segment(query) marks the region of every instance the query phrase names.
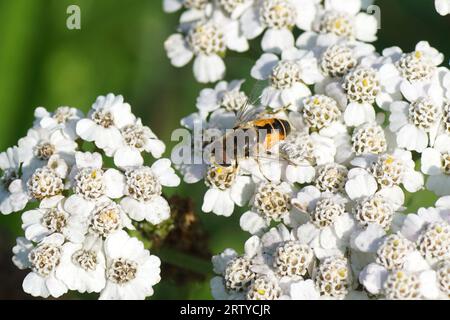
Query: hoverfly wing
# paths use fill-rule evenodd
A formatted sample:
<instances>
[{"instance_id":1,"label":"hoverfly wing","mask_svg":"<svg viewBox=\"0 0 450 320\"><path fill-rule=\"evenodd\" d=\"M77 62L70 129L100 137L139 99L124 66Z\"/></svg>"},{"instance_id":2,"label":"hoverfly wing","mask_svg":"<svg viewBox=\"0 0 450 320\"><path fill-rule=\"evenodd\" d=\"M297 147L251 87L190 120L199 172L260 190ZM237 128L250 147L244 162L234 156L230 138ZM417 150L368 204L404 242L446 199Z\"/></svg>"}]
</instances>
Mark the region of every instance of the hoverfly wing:
<instances>
[{"instance_id":1,"label":"hoverfly wing","mask_svg":"<svg viewBox=\"0 0 450 320\"><path fill-rule=\"evenodd\" d=\"M259 81L254 79L252 80L246 80L242 85L243 91L247 93L247 98L237 111L234 126L235 129L257 118L261 112L260 104L261 96L263 89L267 87L267 81ZM240 79L238 75L242 75L242 71L246 70L249 75L251 70L255 65L257 61L249 57L237 56L232 56L227 58L227 73L230 78Z\"/></svg>"},{"instance_id":2,"label":"hoverfly wing","mask_svg":"<svg viewBox=\"0 0 450 320\"><path fill-rule=\"evenodd\" d=\"M247 123L260 117L261 114L264 113L265 108L261 103L261 95L264 88L267 87L267 81L256 81L252 86L250 94L249 94L245 104L241 108L238 112L236 116L235 128Z\"/></svg>"}]
</instances>

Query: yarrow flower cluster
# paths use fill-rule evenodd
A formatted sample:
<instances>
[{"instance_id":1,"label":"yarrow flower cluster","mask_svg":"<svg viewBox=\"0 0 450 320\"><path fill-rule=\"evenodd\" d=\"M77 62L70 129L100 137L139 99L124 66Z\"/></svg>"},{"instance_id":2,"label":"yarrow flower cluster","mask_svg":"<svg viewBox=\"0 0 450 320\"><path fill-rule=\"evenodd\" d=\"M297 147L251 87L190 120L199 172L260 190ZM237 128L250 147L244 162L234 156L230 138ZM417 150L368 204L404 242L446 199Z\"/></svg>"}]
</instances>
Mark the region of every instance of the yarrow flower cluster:
<instances>
[{"instance_id":1,"label":"yarrow flower cluster","mask_svg":"<svg viewBox=\"0 0 450 320\"><path fill-rule=\"evenodd\" d=\"M174 66L184 65L195 55L194 73L198 82L216 82L225 76L225 67L222 58L226 50L247 51L247 41L261 36L262 53L251 69L251 77L262 84L258 100L244 90L246 80L221 81L213 88L202 89L197 100L197 111L182 120L180 125L202 136L201 142L192 139L179 145L172 151L173 161L188 147L190 162L176 161L186 183L204 182L207 188L202 207L203 212L228 217L243 207L239 226L251 235L242 254L229 248L212 258L215 275L211 282L212 295L217 299L449 299L450 209L450 70L442 64L445 56L424 40L406 52L395 46L378 53L370 42L376 41L377 23L376 18L362 11L368 3L360 0L325 0L195 1L170 1L165 2L166 11L185 8L178 34L170 37L165 46ZM210 149L220 141L232 140L238 128L247 131L265 129L269 133L257 145L264 153L250 154L248 144L235 148L233 154L244 148L243 155L226 164L217 162ZM410 195L425 189L441 197L433 207L411 213L406 206ZM293 35L295 27L302 32L296 40ZM243 46L230 45L241 38ZM201 39L203 47L192 38Z\"/></svg>"},{"instance_id":2,"label":"yarrow flower cluster","mask_svg":"<svg viewBox=\"0 0 450 320\"><path fill-rule=\"evenodd\" d=\"M18 145L0 154L2 174L1 182L0 211L4 214L22 211L22 226L25 236L17 239L17 244L13 249L13 261L18 268L30 270L23 282L23 290L34 297L59 297L71 290L83 293L100 293L100 299L144 299L153 294L153 286L160 281L160 260L145 249L142 241L130 236L127 231L135 230L133 222L146 221L156 226L170 217L170 208L162 193L163 186L176 187L180 181L171 166L171 160L159 158L151 167L144 164L143 153L150 153L155 157L160 158L166 147L146 125L131 112L131 108L122 97L110 94L97 98L87 116L75 108L61 107L52 113L41 107L36 109L34 124L25 137L19 140Z\"/></svg>"},{"instance_id":3,"label":"yarrow flower cluster","mask_svg":"<svg viewBox=\"0 0 450 320\"><path fill-rule=\"evenodd\" d=\"M163 0L164 11L171 13L183 9L179 22L178 32L167 39L165 43L165 48L168 56L175 67L181 67L194 60L193 70L195 78L201 83L215 82L225 77L226 67L223 59L228 51L245 52L250 49L249 41L261 36L261 47L264 52L279 54L295 45L294 30L305 31L305 35L322 34L330 34L350 40L372 41L376 40L377 22L374 17L361 11L363 7L360 0L342 1L301 0Z\"/></svg>"}]
</instances>

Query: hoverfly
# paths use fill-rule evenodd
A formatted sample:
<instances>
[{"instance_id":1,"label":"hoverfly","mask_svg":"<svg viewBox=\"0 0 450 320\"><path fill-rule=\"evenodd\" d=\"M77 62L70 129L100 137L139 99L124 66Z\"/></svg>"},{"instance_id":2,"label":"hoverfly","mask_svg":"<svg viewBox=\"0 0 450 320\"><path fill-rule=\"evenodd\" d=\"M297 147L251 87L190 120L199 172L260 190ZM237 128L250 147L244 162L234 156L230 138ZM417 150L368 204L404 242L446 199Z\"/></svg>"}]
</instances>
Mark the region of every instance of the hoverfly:
<instances>
[{"instance_id":1,"label":"hoverfly","mask_svg":"<svg viewBox=\"0 0 450 320\"><path fill-rule=\"evenodd\" d=\"M255 107L247 101L237 114L237 119L233 128L224 135L211 143L210 146L211 163L224 167L237 166L240 160L247 159L251 157L258 161L259 158L271 155L271 150L274 146L283 141L291 134L292 127L288 120L281 118L280 114L283 110L276 113L268 111Z\"/></svg>"}]
</instances>

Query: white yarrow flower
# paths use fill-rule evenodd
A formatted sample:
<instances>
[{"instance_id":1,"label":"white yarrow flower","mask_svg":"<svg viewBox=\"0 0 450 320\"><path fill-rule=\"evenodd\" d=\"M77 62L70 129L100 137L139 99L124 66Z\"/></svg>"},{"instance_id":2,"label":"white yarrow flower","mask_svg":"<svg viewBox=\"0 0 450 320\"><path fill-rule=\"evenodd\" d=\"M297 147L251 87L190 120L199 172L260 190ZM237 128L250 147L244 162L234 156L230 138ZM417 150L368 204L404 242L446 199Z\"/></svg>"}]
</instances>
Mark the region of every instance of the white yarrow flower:
<instances>
[{"instance_id":1,"label":"white yarrow flower","mask_svg":"<svg viewBox=\"0 0 450 320\"><path fill-rule=\"evenodd\" d=\"M121 96L116 96L112 94L108 94L107 96L100 96L93 105L91 110L88 114L87 118L81 120L77 123L76 132L82 139L90 142L94 142L97 147L105 151L107 156L112 156L115 151L122 145L122 135L120 130L127 126L134 124L136 119L131 110L131 106L127 103L124 102L124 98Z\"/></svg>"},{"instance_id":2,"label":"white yarrow flower","mask_svg":"<svg viewBox=\"0 0 450 320\"><path fill-rule=\"evenodd\" d=\"M143 300L147 297L152 296L154 292L153 286L160 282L160 266L161 262L159 258L150 254L149 250L145 250L143 245L137 238L132 238L124 231L120 231L110 236L105 242L104 248L106 259L106 286L101 292L100 299L109 300Z\"/></svg>"}]
</instances>

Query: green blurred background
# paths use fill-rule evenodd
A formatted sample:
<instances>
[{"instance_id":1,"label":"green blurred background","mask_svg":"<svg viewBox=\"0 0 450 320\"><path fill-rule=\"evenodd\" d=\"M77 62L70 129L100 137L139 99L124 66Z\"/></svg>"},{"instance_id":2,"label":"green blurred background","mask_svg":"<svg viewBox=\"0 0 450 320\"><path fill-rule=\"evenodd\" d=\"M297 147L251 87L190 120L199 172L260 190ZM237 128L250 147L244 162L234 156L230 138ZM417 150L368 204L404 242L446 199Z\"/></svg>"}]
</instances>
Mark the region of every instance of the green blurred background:
<instances>
[{"instance_id":1,"label":"green blurred background","mask_svg":"<svg viewBox=\"0 0 450 320\"><path fill-rule=\"evenodd\" d=\"M168 145L168 151L173 144L169 143L172 130L178 127L182 117L195 110L195 99L202 86L194 82L191 65L181 69L172 68L165 54L163 42L175 29L179 13L169 15L162 12L161 0L0 0L0 150L17 143L18 138L25 135L32 122L34 108L45 105L50 111L61 105L69 105L87 111L97 96L111 92L124 95L135 111ZM397 45L410 52L418 41L427 40L446 55L446 64L450 53L450 19L437 15L432 0L381 0L376 2L381 8L381 27L377 49ZM229 246L241 250L247 235L239 229L239 212L229 219L201 213L200 208L204 188L201 183L195 186L182 185L175 193L193 199L204 228L210 235L209 245L211 252L218 253ZM20 235L20 213L0 217L0 298L25 298L21 291L21 282L24 274L16 272L10 261L10 252L16 236ZM189 264L191 269L204 270L204 280L196 280L183 284L171 279L164 279L156 288L154 299L209 299L210 264L208 260L193 259ZM253 62L259 54L259 45L254 41L252 53L242 54L229 53L227 79L247 77ZM81 7L81 30L67 30L66 25L66 9L71 3ZM415 210L418 206L431 204L434 197L426 192L409 200L409 211ZM176 264L187 257L163 254L162 258Z\"/></svg>"}]
</instances>

